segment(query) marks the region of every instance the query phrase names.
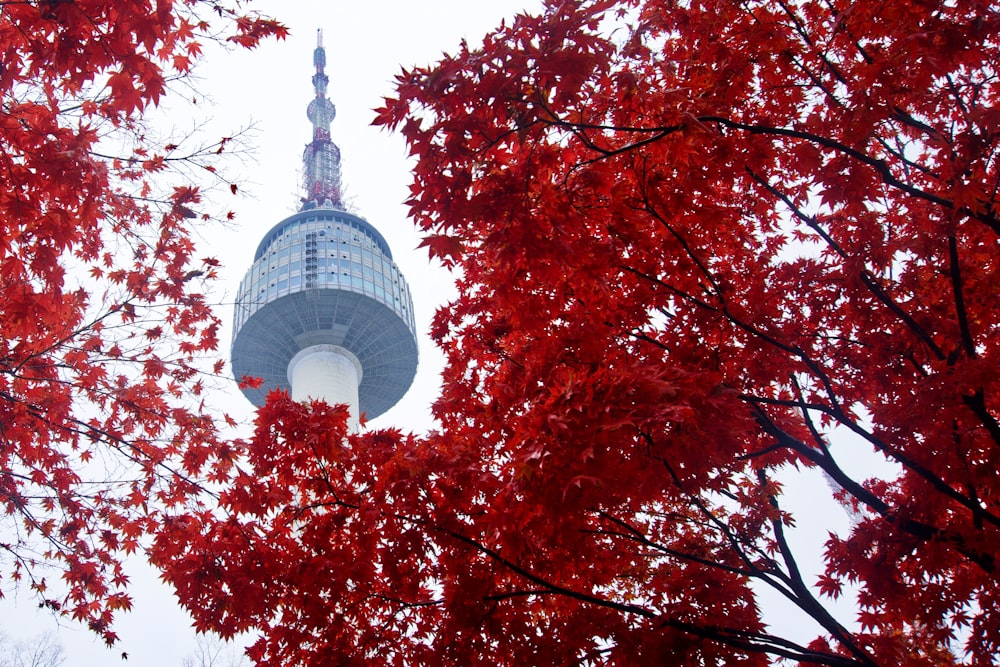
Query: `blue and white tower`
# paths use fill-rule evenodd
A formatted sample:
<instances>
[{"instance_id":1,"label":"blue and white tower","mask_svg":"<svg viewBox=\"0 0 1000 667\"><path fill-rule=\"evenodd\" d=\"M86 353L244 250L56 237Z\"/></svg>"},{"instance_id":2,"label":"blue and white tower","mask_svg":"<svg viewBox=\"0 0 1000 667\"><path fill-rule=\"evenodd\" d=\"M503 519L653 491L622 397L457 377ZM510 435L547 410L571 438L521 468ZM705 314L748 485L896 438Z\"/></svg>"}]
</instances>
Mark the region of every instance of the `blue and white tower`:
<instances>
[{"instance_id":1,"label":"blue and white tower","mask_svg":"<svg viewBox=\"0 0 1000 667\"><path fill-rule=\"evenodd\" d=\"M263 405L268 390L279 388L289 389L294 400L321 399L350 406L352 430L356 430L359 412L372 419L392 407L405 393L415 377L418 356L412 300L407 283L392 258L390 248L381 234L366 220L345 210L342 198L339 148L330 140L330 125L337 111L327 97L326 57L320 30L314 56L314 97L307 110L314 136L303 152L305 191L300 211L278 223L264 236L255 253L253 264L241 283L237 297L231 358L235 378L256 377L264 379L260 389L243 388L246 397L257 406Z\"/></svg>"}]
</instances>

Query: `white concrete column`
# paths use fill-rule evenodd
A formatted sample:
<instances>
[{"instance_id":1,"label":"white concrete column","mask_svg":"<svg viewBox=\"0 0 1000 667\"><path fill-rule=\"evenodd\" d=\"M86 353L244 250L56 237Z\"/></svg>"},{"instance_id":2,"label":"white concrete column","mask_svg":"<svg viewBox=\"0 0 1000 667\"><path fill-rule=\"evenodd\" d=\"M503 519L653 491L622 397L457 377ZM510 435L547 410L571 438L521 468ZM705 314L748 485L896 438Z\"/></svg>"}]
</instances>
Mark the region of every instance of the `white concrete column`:
<instances>
[{"instance_id":1,"label":"white concrete column","mask_svg":"<svg viewBox=\"0 0 1000 667\"><path fill-rule=\"evenodd\" d=\"M331 404L346 404L351 412L348 424L350 433L358 432L359 400L358 390L363 375L362 366L356 356L347 349L334 345L322 344L308 347L297 353L289 363L287 374L291 388L291 398L296 401L306 401L312 399L319 399Z\"/></svg>"}]
</instances>

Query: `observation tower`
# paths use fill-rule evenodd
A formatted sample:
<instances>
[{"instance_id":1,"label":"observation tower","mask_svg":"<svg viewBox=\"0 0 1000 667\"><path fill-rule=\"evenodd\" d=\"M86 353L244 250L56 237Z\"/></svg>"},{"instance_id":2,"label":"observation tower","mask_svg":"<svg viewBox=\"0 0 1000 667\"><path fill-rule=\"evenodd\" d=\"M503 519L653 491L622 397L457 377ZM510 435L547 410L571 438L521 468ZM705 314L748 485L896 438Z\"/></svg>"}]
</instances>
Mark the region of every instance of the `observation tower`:
<instances>
[{"instance_id":1,"label":"observation tower","mask_svg":"<svg viewBox=\"0 0 1000 667\"><path fill-rule=\"evenodd\" d=\"M407 283L392 258L389 245L377 229L360 216L346 211L342 200L340 149L330 140L330 125L337 111L326 95L328 81L322 31L318 31L312 80L316 94L306 110L314 133L303 154L305 192L300 210L269 229L257 248L252 265L240 285L235 307L231 357L234 376L262 378L261 388L242 388L243 393L255 406L262 406L270 389L288 389L294 400L322 399L331 404L342 403L351 407L351 430L356 431L360 412L373 419L393 406L406 393L415 375L418 355L412 300Z\"/></svg>"}]
</instances>

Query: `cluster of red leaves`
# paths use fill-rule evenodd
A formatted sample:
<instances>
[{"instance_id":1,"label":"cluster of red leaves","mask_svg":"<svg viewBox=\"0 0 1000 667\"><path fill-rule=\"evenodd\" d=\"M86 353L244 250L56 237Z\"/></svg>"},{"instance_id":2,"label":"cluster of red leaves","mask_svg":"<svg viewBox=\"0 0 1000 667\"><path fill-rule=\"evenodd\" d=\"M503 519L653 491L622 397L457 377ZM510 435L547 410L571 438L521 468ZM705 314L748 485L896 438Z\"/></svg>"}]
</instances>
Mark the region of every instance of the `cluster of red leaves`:
<instances>
[{"instance_id":1,"label":"cluster of red leaves","mask_svg":"<svg viewBox=\"0 0 1000 667\"><path fill-rule=\"evenodd\" d=\"M199 457L218 456L212 420L190 399L203 388L199 360L216 350L218 322L200 290L214 275L215 260L197 258L186 212L201 199L197 189L184 180L170 193L164 157L178 147L150 145L141 124L145 110L159 102L171 77L184 75L201 50L196 37L212 34L199 12L223 14L239 41L284 33L280 25L261 19L235 21L214 3L135 0L0 2L0 355L0 560L3 576L27 579L41 604L83 622L110 643L116 639L111 624L115 611L130 608L122 562L156 526L154 507L184 500L188 492L186 477L197 473ZM102 154L125 144L132 153L115 159Z\"/></svg>"},{"instance_id":2,"label":"cluster of red leaves","mask_svg":"<svg viewBox=\"0 0 1000 667\"><path fill-rule=\"evenodd\" d=\"M443 392L434 409L442 430L419 440L380 432L344 440L341 414L275 397L261 413L246 472L231 473L221 520L208 512L181 518L162 538L163 566L203 628L264 631L250 653L262 665L391 664L766 664L775 659L830 665L991 664L1000 650L1000 426L997 422L1000 292L998 186L1000 14L991 3L818 0L674 3L651 0L552 1L540 17L522 17L430 68L404 72L376 123L402 130L417 160L410 204L432 255L459 269L459 297L437 314L432 333L447 355ZM848 532L830 535L820 580L811 582L786 529L811 508L782 506L779 477L794 465L825 472L856 519ZM755 600L762 587L777 592L822 630L814 640L765 626ZM853 477L844 464L858 458L883 461L893 473L870 479ZM837 618L826 599L857 590L858 619ZM825 435L835 428L854 434L850 443L831 445Z\"/></svg>"},{"instance_id":3,"label":"cluster of red leaves","mask_svg":"<svg viewBox=\"0 0 1000 667\"><path fill-rule=\"evenodd\" d=\"M392 620L399 603L419 596L423 569L433 565L422 530L392 513L392 485L386 486L384 469L404 464L411 450L395 433L366 436L364 446L350 447L346 440L346 407L295 403L285 393L275 393L259 412L255 436L246 446L216 507L176 515L166 522L150 552L201 631L213 631L226 638L251 629L265 630L267 638L248 651L259 664L333 664L350 650L372 659L386 641L405 642L410 621L405 612ZM387 621L378 629L356 621L371 614ZM407 496L417 492L407 486Z\"/></svg>"}]
</instances>

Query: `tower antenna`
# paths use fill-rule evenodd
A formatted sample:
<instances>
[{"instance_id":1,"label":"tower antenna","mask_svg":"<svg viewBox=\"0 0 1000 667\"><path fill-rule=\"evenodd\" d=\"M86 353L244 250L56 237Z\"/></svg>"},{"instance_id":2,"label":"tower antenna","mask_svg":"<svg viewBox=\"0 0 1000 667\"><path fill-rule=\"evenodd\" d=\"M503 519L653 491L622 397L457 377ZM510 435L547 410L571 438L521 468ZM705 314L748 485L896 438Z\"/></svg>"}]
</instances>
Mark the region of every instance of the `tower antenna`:
<instances>
[{"instance_id":1,"label":"tower antenna","mask_svg":"<svg viewBox=\"0 0 1000 667\"><path fill-rule=\"evenodd\" d=\"M306 145L303 155L303 167L305 195L302 200L302 211L322 205L343 209L341 178L341 155L339 147L330 140L330 126L336 115L336 107L327 97L329 78L325 71L326 67L326 53L323 44L323 34L320 28L317 32L317 43L313 57L315 72L312 77L315 95L307 107L307 116L312 124L312 141Z\"/></svg>"}]
</instances>

